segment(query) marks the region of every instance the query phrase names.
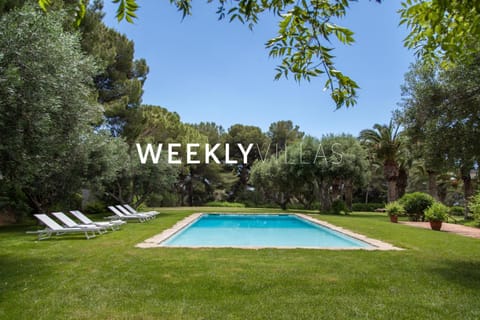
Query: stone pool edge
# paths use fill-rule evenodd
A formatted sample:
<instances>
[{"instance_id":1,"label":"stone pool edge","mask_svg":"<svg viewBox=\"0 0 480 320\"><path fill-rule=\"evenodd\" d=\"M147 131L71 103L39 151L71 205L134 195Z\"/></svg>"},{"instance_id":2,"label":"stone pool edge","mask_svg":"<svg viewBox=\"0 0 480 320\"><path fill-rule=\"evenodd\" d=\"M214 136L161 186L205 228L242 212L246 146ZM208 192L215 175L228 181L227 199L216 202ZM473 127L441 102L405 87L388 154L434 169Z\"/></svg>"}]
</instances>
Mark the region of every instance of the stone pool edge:
<instances>
[{"instance_id":1,"label":"stone pool edge","mask_svg":"<svg viewBox=\"0 0 480 320\"><path fill-rule=\"evenodd\" d=\"M401 251L405 249L397 247L383 241L375 239L370 238L366 236L338 226L329 223L325 221L316 219L310 216L303 214L295 214L295 215L304 219L308 221L325 227L364 242L374 247L372 248L357 248L363 250L373 250L388 251L392 250ZM336 248L332 248L332 250L339 250Z\"/></svg>"},{"instance_id":2,"label":"stone pool edge","mask_svg":"<svg viewBox=\"0 0 480 320\"><path fill-rule=\"evenodd\" d=\"M373 239L346 229L342 228L321 220L316 219L307 215L298 213L290 213L308 221L325 227L364 242L372 246L369 248L350 248L310 247L286 247L278 246L274 247L266 246L252 246L246 247L238 246L204 246L200 247L196 246L192 247L187 246L171 247L162 246L160 243L171 237L199 219L205 213L195 213L179 221L172 227L162 232L134 246L138 248L190 248L194 249L209 248L224 248L247 249L299 249L334 250L356 250L379 251L400 251L405 249L396 247L388 243L375 239Z\"/></svg>"},{"instance_id":3,"label":"stone pool edge","mask_svg":"<svg viewBox=\"0 0 480 320\"><path fill-rule=\"evenodd\" d=\"M173 226L170 228L165 230L159 234L147 239L140 243L135 246L139 248L144 248L165 247L158 245L163 241L169 238L194 222L201 217L204 213L195 213L179 221Z\"/></svg>"}]
</instances>

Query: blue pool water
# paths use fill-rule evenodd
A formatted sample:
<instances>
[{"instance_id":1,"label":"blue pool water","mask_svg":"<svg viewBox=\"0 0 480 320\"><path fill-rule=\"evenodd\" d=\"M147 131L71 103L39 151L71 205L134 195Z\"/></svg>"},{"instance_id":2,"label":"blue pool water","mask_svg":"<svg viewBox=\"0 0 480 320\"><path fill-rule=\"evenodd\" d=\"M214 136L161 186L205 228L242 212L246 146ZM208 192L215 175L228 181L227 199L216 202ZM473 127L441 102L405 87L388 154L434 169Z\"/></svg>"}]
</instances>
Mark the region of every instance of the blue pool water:
<instances>
[{"instance_id":1,"label":"blue pool water","mask_svg":"<svg viewBox=\"0 0 480 320\"><path fill-rule=\"evenodd\" d=\"M159 245L170 247L287 247L324 248L369 248L371 245L343 234L293 215L238 215L206 214L185 228L164 241Z\"/></svg>"}]
</instances>

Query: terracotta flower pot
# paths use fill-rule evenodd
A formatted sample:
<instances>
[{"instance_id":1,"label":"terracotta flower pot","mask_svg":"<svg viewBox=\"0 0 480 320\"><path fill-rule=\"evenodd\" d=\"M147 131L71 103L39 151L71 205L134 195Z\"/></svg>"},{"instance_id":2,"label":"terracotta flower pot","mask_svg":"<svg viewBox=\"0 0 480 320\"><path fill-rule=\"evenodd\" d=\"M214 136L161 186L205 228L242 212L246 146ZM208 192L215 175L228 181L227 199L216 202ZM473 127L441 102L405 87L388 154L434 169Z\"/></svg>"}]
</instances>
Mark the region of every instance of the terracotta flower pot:
<instances>
[{"instance_id":1,"label":"terracotta flower pot","mask_svg":"<svg viewBox=\"0 0 480 320\"><path fill-rule=\"evenodd\" d=\"M441 229L442 225L442 221L430 221L430 225L432 230L436 230L439 231Z\"/></svg>"},{"instance_id":2,"label":"terracotta flower pot","mask_svg":"<svg viewBox=\"0 0 480 320\"><path fill-rule=\"evenodd\" d=\"M393 223L398 223L398 216L396 215L390 215L389 218L390 216L390 221Z\"/></svg>"}]
</instances>

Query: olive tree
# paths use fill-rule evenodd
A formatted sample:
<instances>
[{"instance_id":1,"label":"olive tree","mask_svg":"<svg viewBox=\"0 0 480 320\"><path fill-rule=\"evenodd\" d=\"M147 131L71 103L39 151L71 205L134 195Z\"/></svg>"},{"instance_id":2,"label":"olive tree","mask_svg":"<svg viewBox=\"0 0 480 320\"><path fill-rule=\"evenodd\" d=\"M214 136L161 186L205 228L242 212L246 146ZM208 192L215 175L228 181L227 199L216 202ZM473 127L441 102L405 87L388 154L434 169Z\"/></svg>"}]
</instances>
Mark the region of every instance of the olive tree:
<instances>
[{"instance_id":1,"label":"olive tree","mask_svg":"<svg viewBox=\"0 0 480 320\"><path fill-rule=\"evenodd\" d=\"M95 63L80 50L79 36L75 33L64 32L62 24L64 13L57 11L47 15L35 8L25 7L1 16L0 22L0 169L3 185L17 194L19 199L24 199L35 211L44 211L57 202L67 200L85 183L84 179L88 172L89 154L92 144L88 142L93 133L93 127L101 121L102 108L97 104L92 86L92 79L96 72Z\"/></svg>"}]
</instances>

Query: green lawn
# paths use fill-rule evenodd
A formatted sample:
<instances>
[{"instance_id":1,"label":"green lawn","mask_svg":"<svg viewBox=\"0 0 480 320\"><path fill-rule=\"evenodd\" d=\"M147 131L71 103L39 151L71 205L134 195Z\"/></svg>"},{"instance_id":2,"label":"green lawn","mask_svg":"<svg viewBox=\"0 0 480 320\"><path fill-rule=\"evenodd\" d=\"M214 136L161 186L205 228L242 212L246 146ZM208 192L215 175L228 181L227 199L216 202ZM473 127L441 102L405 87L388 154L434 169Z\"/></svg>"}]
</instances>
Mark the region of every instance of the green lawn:
<instances>
[{"instance_id":1,"label":"green lawn","mask_svg":"<svg viewBox=\"0 0 480 320\"><path fill-rule=\"evenodd\" d=\"M26 226L0 228L0 319L480 319L480 240L389 223L386 216L379 214L355 214L348 216L315 215L319 218L335 224L407 249L403 251L378 252L362 251L202 249L175 249L169 248L137 249L134 245L158 233L192 212L205 211L279 212L275 210L255 210L240 208L162 209L165 215L145 224L129 223L121 231L110 233L88 241L80 236L66 236L38 242L33 235L25 235Z\"/></svg>"}]
</instances>

